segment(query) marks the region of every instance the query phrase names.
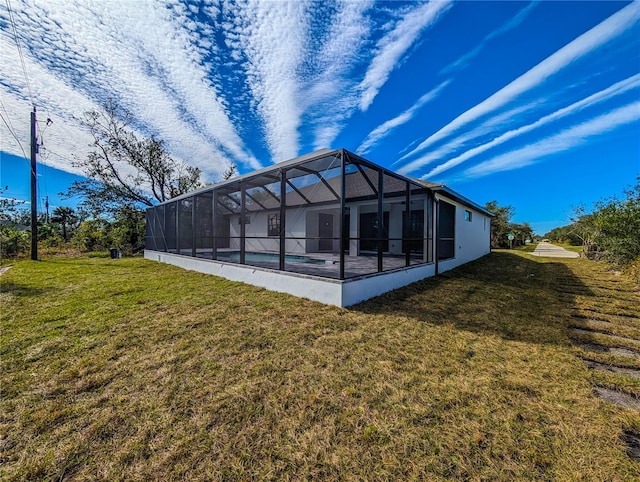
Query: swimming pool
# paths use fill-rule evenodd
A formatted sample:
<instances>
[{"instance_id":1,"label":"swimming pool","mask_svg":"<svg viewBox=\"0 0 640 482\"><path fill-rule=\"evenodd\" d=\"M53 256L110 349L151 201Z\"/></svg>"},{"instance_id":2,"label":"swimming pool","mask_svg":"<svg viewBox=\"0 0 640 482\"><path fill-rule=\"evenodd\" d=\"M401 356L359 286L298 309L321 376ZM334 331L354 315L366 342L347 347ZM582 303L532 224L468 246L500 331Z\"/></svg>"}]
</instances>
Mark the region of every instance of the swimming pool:
<instances>
[{"instance_id":1,"label":"swimming pool","mask_svg":"<svg viewBox=\"0 0 640 482\"><path fill-rule=\"evenodd\" d=\"M275 253L255 252L245 252L245 263L262 262L277 263L279 260L279 254ZM285 262L313 264L322 265L326 264L324 260L312 258L306 256L294 255L285 255ZM219 251L217 254L217 260L224 261L228 261L238 263L240 262L240 251Z\"/></svg>"}]
</instances>

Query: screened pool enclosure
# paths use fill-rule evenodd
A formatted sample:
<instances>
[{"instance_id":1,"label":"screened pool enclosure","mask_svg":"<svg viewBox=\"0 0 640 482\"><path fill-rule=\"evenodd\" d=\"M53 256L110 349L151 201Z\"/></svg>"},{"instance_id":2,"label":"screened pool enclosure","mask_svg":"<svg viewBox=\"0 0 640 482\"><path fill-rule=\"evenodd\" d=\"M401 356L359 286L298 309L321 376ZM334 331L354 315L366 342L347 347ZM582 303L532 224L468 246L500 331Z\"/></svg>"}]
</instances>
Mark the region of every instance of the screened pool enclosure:
<instances>
[{"instance_id":1,"label":"screened pool enclosure","mask_svg":"<svg viewBox=\"0 0 640 482\"><path fill-rule=\"evenodd\" d=\"M431 263L435 255L433 236L435 226L433 193L427 186L384 169L346 150L329 150L325 149L223 182L180 197L148 209L146 228L146 249L151 252L165 253L217 262L340 280L344 280ZM443 238L441 252L449 251Z\"/></svg>"}]
</instances>

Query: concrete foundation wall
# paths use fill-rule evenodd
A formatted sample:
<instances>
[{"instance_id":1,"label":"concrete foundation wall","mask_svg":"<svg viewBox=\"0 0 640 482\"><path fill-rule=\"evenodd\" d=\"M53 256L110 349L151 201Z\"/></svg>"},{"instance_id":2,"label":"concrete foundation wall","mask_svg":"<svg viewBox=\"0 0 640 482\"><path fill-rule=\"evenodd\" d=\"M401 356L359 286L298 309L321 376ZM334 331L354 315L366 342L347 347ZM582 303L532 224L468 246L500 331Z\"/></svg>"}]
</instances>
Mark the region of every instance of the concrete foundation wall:
<instances>
[{"instance_id":1,"label":"concrete foundation wall","mask_svg":"<svg viewBox=\"0 0 640 482\"><path fill-rule=\"evenodd\" d=\"M346 307L434 275L435 269L433 264L417 266L356 279L342 281L284 272L191 257L155 251L145 250L144 255L146 259L169 264L186 269L222 277L234 281L238 281L276 291L290 294L329 305Z\"/></svg>"}]
</instances>

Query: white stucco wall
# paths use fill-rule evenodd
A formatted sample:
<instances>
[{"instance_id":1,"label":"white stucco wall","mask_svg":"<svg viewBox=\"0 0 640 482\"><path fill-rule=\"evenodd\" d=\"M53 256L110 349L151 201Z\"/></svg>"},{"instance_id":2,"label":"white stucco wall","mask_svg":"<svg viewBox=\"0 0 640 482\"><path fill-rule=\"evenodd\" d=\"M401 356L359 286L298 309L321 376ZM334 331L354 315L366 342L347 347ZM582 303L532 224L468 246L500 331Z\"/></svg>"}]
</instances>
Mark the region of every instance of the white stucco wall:
<instances>
[{"instance_id":1,"label":"white stucco wall","mask_svg":"<svg viewBox=\"0 0 640 482\"><path fill-rule=\"evenodd\" d=\"M449 198L444 196L436 195L436 198L453 205L456 207L455 218L455 257L450 259L439 261L439 272L444 272L490 253L490 217L483 213ZM472 217L470 222L465 220L465 211L471 211Z\"/></svg>"}]
</instances>

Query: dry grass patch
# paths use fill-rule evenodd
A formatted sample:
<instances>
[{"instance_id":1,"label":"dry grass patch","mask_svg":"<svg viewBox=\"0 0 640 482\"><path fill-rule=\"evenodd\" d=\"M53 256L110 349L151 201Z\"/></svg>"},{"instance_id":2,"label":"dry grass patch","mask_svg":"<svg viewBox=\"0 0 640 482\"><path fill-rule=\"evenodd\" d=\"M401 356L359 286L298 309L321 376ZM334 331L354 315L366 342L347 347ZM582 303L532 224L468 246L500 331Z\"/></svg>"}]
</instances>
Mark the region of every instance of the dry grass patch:
<instances>
[{"instance_id":1,"label":"dry grass patch","mask_svg":"<svg viewBox=\"0 0 640 482\"><path fill-rule=\"evenodd\" d=\"M626 455L622 430L640 425L637 416L599 400L592 394L591 377L568 339L567 319L574 306L558 297L558 278L580 279L570 264L544 262L524 254L498 252L456 271L409 286L349 309L340 309L140 259L85 259L20 262L2 277L2 436L2 480L179 480L296 480L314 478L325 480L487 479L496 480L629 480L640 475L640 467Z\"/></svg>"}]
</instances>

